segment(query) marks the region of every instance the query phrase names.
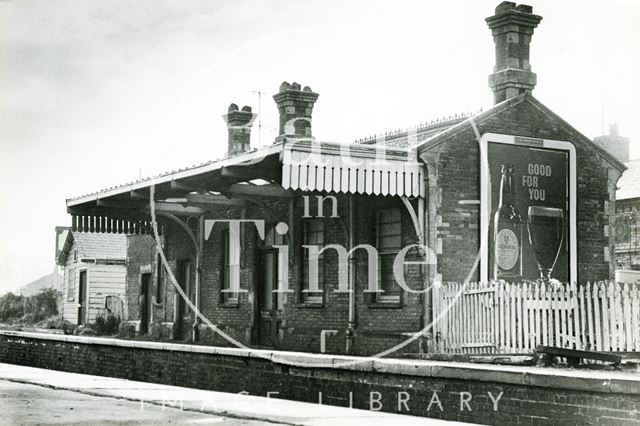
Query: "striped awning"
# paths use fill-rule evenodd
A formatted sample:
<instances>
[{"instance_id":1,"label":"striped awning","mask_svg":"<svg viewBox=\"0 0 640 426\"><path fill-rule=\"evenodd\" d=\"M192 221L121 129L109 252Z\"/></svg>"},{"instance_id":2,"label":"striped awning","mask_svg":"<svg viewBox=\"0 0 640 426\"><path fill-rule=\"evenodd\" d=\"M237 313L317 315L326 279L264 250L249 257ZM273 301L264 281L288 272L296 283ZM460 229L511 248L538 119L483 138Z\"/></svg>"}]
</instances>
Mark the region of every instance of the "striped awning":
<instances>
[{"instance_id":1,"label":"striped awning","mask_svg":"<svg viewBox=\"0 0 640 426\"><path fill-rule=\"evenodd\" d=\"M406 150L372 148L368 146L347 146L341 147L335 144L323 144L310 142L285 145L282 155L282 186L286 189L309 191L326 191L340 193L421 197L425 195L424 166L413 160Z\"/></svg>"}]
</instances>

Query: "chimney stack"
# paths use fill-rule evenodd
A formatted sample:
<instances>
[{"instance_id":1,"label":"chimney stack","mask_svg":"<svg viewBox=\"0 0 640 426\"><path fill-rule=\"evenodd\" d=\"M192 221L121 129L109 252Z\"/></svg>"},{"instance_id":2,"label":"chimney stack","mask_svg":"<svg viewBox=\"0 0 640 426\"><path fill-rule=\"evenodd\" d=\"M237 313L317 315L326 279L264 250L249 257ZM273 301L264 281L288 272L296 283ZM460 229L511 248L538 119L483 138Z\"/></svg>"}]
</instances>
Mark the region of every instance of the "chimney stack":
<instances>
[{"instance_id":1,"label":"chimney stack","mask_svg":"<svg viewBox=\"0 0 640 426\"><path fill-rule=\"evenodd\" d=\"M492 32L495 44L496 60L494 68L494 73L489 76L489 85L494 93L494 103L498 103L523 93L531 93L537 82L536 74L532 72L529 61L530 43L534 30L543 18L532 13L532 7L524 4L517 5L513 2L504 1L495 8L495 15L485 19Z\"/></svg>"},{"instance_id":2,"label":"chimney stack","mask_svg":"<svg viewBox=\"0 0 640 426\"><path fill-rule=\"evenodd\" d=\"M245 105L240 111L236 104L233 103L228 106L228 113L223 115L223 118L227 124L228 130L228 143L227 156L233 156L250 150L250 138L251 128L256 115L252 113L251 107Z\"/></svg>"},{"instance_id":3,"label":"chimney stack","mask_svg":"<svg viewBox=\"0 0 640 426\"><path fill-rule=\"evenodd\" d=\"M630 152L630 140L628 137L624 137L619 134L618 124L615 123L610 125L609 130L609 134L593 138L595 143L606 150L620 161L624 163L629 162Z\"/></svg>"},{"instance_id":4,"label":"chimney stack","mask_svg":"<svg viewBox=\"0 0 640 426\"><path fill-rule=\"evenodd\" d=\"M296 83L290 84L285 81L280 86L279 93L273 96L278 108L280 117L279 122L279 135L276 141L280 141L284 138L312 138L312 131L311 122L313 107L319 95L313 92L310 87L305 86L302 90L300 84Z\"/></svg>"}]
</instances>

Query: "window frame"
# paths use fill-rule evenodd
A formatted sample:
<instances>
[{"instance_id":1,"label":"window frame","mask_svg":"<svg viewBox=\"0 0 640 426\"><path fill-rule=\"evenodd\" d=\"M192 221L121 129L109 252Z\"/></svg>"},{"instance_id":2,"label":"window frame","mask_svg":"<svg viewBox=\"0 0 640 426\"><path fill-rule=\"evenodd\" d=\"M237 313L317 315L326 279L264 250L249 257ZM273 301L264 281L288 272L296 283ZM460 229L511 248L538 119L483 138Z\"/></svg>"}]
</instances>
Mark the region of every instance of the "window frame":
<instances>
[{"instance_id":1,"label":"window frame","mask_svg":"<svg viewBox=\"0 0 640 426\"><path fill-rule=\"evenodd\" d=\"M308 272L309 251L303 246L308 245L316 245L322 248L326 246L326 232L325 219L320 217L314 217L310 218L304 218L301 224L301 258L300 273L298 297L300 307L324 307L325 301L326 262L324 257L325 253L320 254L318 259L319 275L323 278L319 281L320 295L320 300L311 300L307 299L311 293L305 291L305 276ZM321 244L312 244L307 241L308 231L309 224L315 223L320 223L323 231L314 233L321 235L322 240ZM308 287L308 279L307 284Z\"/></svg>"},{"instance_id":2,"label":"window frame","mask_svg":"<svg viewBox=\"0 0 640 426\"><path fill-rule=\"evenodd\" d=\"M229 239L229 228L220 231L220 254L219 277L220 281L219 302L219 307L234 308L239 307L239 293L224 292L223 290L230 288L230 284L229 282L231 274L229 262L231 257Z\"/></svg>"},{"instance_id":3,"label":"window frame","mask_svg":"<svg viewBox=\"0 0 640 426\"><path fill-rule=\"evenodd\" d=\"M66 273L66 277L67 293L66 298L67 302L74 302L76 298L75 289L76 288L75 283L75 276L76 268L65 268Z\"/></svg>"},{"instance_id":4,"label":"window frame","mask_svg":"<svg viewBox=\"0 0 640 426\"><path fill-rule=\"evenodd\" d=\"M379 308L398 308L402 307L403 301L403 294L402 289L398 288L391 292L384 289L384 284L382 279L383 273L383 257L389 256L393 256L394 260L398 253L402 250L403 238L403 216L401 207L389 206L377 210L375 214L375 246L378 253L378 266L377 277L379 288L386 291L383 293L372 293L370 307ZM399 246L385 249L381 247L381 239L384 237L395 237L399 238ZM397 234L381 235L381 229L383 225L388 225L390 224L397 224L398 229ZM384 212L397 212L397 220L382 222L381 220ZM394 278L392 285L395 289L397 285Z\"/></svg>"}]
</instances>

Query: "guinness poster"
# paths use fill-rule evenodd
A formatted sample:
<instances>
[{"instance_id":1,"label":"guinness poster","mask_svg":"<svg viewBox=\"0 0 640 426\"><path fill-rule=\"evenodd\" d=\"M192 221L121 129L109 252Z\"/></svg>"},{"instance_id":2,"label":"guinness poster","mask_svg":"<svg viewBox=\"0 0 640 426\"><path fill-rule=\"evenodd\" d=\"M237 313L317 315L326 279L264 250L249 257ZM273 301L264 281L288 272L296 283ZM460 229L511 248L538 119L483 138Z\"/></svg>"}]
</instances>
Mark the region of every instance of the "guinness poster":
<instances>
[{"instance_id":1,"label":"guinness poster","mask_svg":"<svg viewBox=\"0 0 640 426\"><path fill-rule=\"evenodd\" d=\"M488 243L486 252L485 277L491 280L502 279L512 282L538 280L568 282L572 280L571 249L572 226L570 159L572 150L562 145L569 143L564 142L506 136L506 138L487 138L484 145L484 179L485 193L483 222L487 228Z\"/></svg>"}]
</instances>

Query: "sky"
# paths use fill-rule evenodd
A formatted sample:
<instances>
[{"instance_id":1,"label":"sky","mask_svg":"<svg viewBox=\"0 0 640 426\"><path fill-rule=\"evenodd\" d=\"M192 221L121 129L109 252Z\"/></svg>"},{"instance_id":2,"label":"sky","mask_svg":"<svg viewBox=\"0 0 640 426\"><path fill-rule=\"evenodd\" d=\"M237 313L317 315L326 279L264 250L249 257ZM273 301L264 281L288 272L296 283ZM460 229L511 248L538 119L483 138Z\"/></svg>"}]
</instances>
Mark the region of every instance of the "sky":
<instances>
[{"instance_id":1,"label":"sky","mask_svg":"<svg viewBox=\"0 0 640 426\"><path fill-rule=\"evenodd\" d=\"M473 112L492 106L492 94L486 83L494 62L494 42L483 18L491 15L499 0L417 1L347 0L199 1L135 0L0 0L0 179L4 183L0 200L0 293L13 290L54 270L54 226L71 224L64 200L147 176L219 158L226 149L226 127L221 117L231 102L250 106L260 115L261 131L252 131L252 146L272 144L277 125L277 111L272 98L282 81L296 81L320 94L313 113L313 134L319 140L344 142L462 112ZM631 157L640 159L640 4L637 0L530 0L536 14L543 16L531 43L531 64L539 79L533 95L590 138L607 132L609 123L618 122L621 134L632 139Z\"/></svg>"}]
</instances>

